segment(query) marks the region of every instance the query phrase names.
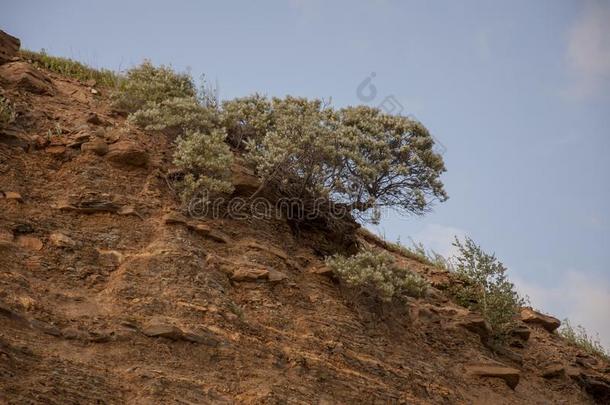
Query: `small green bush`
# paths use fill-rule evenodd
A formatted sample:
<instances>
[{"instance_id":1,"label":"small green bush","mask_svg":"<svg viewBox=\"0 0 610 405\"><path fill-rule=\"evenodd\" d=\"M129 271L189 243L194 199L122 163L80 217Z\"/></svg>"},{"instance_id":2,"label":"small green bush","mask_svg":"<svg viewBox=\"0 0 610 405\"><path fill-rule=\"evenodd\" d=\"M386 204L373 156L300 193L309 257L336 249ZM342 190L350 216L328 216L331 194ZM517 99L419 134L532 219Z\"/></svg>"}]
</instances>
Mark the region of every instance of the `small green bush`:
<instances>
[{"instance_id":1,"label":"small green bush","mask_svg":"<svg viewBox=\"0 0 610 405\"><path fill-rule=\"evenodd\" d=\"M189 131L183 136L177 139L177 145L173 162L187 173L181 185L181 196L184 202L188 202L197 192L206 191L209 195L219 193L229 193L233 191L230 167L233 160L233 155L228 145L225 141L226 137L224 130L214 129L209 134L196 131Z\"/></svg>"},{"instance_id":2,"label":"small green bush","mask_svg":"<svg viewBox=\"0 0 610 405\"><path fill-rule=\"evenodd\" d=\"M200 105L197 99L192 97L175 97L159 102L152 102L147 104L135 112L129 115L129 121L147 130L157 130L174 129L183 134L190 130L208 133L219 124L216 111Z\"/></svg>"},{"instance_id":3,"label":"small green bush","mask_svg":"<svg viewBox=\"0 0 610 405\"><path fill-rule=\"evenodd\" d=\"M163 66L156 67L149 61L144 61L142 64L127 71L125 79L121 81L118 90L113 97L113 106L118 110L129 112L135 112L143 108L175 98L193 98L197 97L197 89L191 76L186 73L177 73L171 67Z\"/></svg>"},{"instance_id":4,"label":"small green bush","mask_svg":"<svg viewBox=\"0 0 610 405\"><path fill-rule=\"evenodd\" d=\"M455 272L460 282L451 287L450 292L459 304L480 312L489 323L496 337L501 337L513 326L515 317L519 309L526 303L515 290L514 286L506 277L507 268L496 259L495 255L484 252L481 247L475 244L473 240L467 237L463 243L456 238L454 244L458 249L459 253L454 259Z\"/></svg>"},{"instance_id":5,"label":"small green bush","mask_svg":"<svg viewBox=\"0 0 610 405\"><path fill-rule=\"evenodd\" d=\"M584 327L580 325L573 327L568 319L564 319L558 333L571 344L581 349L587 353L605 359L606 361L610 361L610 352L603 347L599 340L599 336L593 337L589 335Z\"/></svg>"},{"instance_id":6,"label":"small green bush","mask_svg":"<svg viewBox=\"0 0 610 405\"><path fill-rule=\"evenodd\" d=\"M95 80L96 85L107 87L115 87L121 82L121 76L112 70L104 69L96 69L77 61L67 58L52 56L48 55L44 49L39 52L27 50L21 50L20 53L22 57L38 67L44 68L64 76L76 79L85 82L89 80Z\"/></svg>"},{"instance_id":7,"label":"small green bush","mask_svg":"<svg viewBox=\"0 0 610 405\"><path fill-rule=\"evenodd\" d=\"M422 278L408 269L397 266L393 257L389 253L382 251L377 252L366 250L349 257L338 255L332 256L326 259L326 263L343 283L359 295L365 295L381 299L382 301L389 302L394 300L403 301L407 296L416 297L423 297L428 287L428 283Z\"/></svg>"},{"instance_id":8,"label":"small green bush","mask_svg":"<svg viewBox=\"0 0 610 405\"><path fill-rule=\"evenodd\" d=\"M14 107L10 101L5 97L0 95L0 128L8 125L14 121L16 117L16 113Z\"/></svg>"}]
</instances>

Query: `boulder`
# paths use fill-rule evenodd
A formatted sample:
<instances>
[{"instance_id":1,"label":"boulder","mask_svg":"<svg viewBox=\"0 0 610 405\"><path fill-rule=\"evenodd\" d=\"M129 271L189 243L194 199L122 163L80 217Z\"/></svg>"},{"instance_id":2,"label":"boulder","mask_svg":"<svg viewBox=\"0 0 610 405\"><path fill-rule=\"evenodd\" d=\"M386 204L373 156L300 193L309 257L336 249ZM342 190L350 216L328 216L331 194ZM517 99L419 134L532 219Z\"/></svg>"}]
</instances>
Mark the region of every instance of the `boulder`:
<instances>
[{"instance_id":1,"label":"boulder","mask_svg":"<svg viewBox=\"0 0 610 405\"><path fill-rule=\"evenodd\" d=\"M6 128L0 128L0 143L11 146L21 148L26 150L37 143L36 138L40 136L34 135L31 136L20 130L13 128L4 127Z\"/></svg>"},{"instance_id":2,"label":"boulder","mask_svg":"<svg viewBox=\"0 0 610 405\"><path fill-rule=\"evenodd\" d=\"M268 278L269 282L276 283L278 283L287 279L288 279L288 276L282 272L273 269L269 269L269 273Z\"/></svg>"},{"instance_id":3,"label":"boulder","mask_svg":"<svg viewBox=\"0 0 610 405\"><path fill-rule=\"evenodd\" d=\"M139 167L144 166L148 163L149 157L147 151L135 143L130 141L119 141L109 146L107 156L106 154L107 159L115 163L126 165Z\"/></svg>"},{"instance_id":4,"label":"boulder","mask_svg":"<svg viewBox=\"0 0 610 405\"><path fill-rule=\"evenodd\" d=\"M269 270L262 268L253 267L247 266L241 266L234 270L230 278L234 281L255 281L263 279L268 279L269 275Z\"/></svg>"},{"instance_id":5,"label":"boulder","mask_svg":"<svg viewBox=\"0 0 610 405\"><path fill-rule=\"evenodd\" d=\"M180 213L175 211L171 211L163 216L163 223L167 225L176 224L185 225L188 223L188 219L183 215Z\"/></svg>"},{"instance_id":6,"label":"boulder","mask_svg":"<svg viewBox=\"0 0 610 405\"><path fill-rule=\"evenodd\" d=\"M585 373L581 371L571 370L567 374L575 381L590 395L595 399L597 403L604 404L610 403L610 379L605 376L597 374Z\"/></svg>"},{"instance_id":7,"label":"boulder","mask_svg":"<svg viewBox=\"0 0 610 405\"><path fill-rule=\"evenodd\" d=\"M328 266L324 265L320 265L318 266L311 266L307 271L307 272L324 276L333 276L333 270Z\"/></svg>"},{"instance_id":8,"label":"boulder","mask_svg":"<svg viewBox=\"0 0 610 405\"><path fill-rule=\"evenodd\" d=\"M0 31L0 65L11 61L15 57L17 56L20 46L20 40L17 38L12 36L1 30Z\"/></svg>"},{"instance_id":9,"label":"boulder","mask_svg":"<svg viewBox=\"0 0 610 405\"><path fill-rule=\"evenodd\" d=\"M57 247L64 248L72 248L76 246L76 242L72 239L66 235L60 232L53 232L53 233L49 235L49 240L51 244Z\"/></svg>"},{"instance_id":10,"label":"boulder","mask_svg":"<svg viewBox=\"0 0 610 405\"><path fill-rule=\"evenodd\" d=\"M198 330L192 331L184 332L183 337L184 340L196 343L200 343L212 347L217 347L222 342L211 332L206 330L200 329L196 329Z\"/></svg>"},{"instance_id":11,"label":"boulder","mask_svg":"<svg viewBox=\"0 0 610 405\"><path fill-rule=\"evenodd\" d=\"M16 243L20 246L26 249L31 250L38 251L42 249L43 248L43 244L41 240L35 237L27 235L19 235L16 240Z\"/></svg>"},{"instance_id":12,"label":"boulder","mask_svg":"<svg viewBox=\"0 0 610 405\"><path fill-rule=\"evenodd\" d=\"M29 321L29 323L31 328L38 330L46 334L57 337L61 336L61 330L55 326L49 323L42 321L34 319L33 319Z\"/></svg>"},{"instance_id":13,"label":"boulder","mask_svg":"<svg viewBox=\"0 0 610 405\"><path fill-rule=\"evenodd\" d=\"M99 156L107 155L109 149L108 146L104 140L99 138L92 139L94 140L86 142L81 145L81 152L91 152Z\"/></svg>"},{"instance_id":14,"label":"boulder","mask_svg":"<svg viewBox=\"0 0 610 405\"><path fill-rule=\"evenodd\" d=\"M115 250L104 250L98 249L97 251L99 255L98 258L100 264L105 267L113 268L113 269L119 266L123 263L124 259L124 255L122 253Z\"/></svg>"},{"instance_id":15,"label":"boulder","mask_svg":"<svg viewBox=\"0 0 610 405\"><path fill-rule=\"evenodd\" d=\"M523 341L528 341L531 333L531 331L527 326L523 325L520 325L515 327L508 333L512 336L522 340Z\"/></svg>"},{"instance_id":16,"label":"boulder","mask_svg":"<svg viewBox=\"0 0 610 405\"><path fill-rule=\"evenodd\" d=\"M551 316L542 314L536 311L531 308L522 308L520 313L522 321L526 323L539 325L543 327L546 331L552 332L556 330L561 324L561 323L558 319Z\"/></svg>"},{"instance_id":17,"label":"boulder","mask_svg":"<svg viewBox=\"0 0 610 405\"><path fill-rule=\"evenodd\" d=\"M214 241L221 243L230 243L230 238L222 232L212 229L208 225L204 224L200 224L192 222L189 222L187 225L188 228L205 237Z\"/></svg>"},{"instance_id":18,"label":"boulder","mask_svg":"<svg viewBox=\"0 0 610 405\"><path fill-rule=\"evenodd\" d=\"M25 62L13 62L0 65L0 80L11 87L24 90L36 94L41 94L52 95L56 93L56 89L51 80L40 71L36 69L31 65Z\"/></svg>"},{"instance_id":19,"label":"boulder","mask_svg":"<svg viewBox=\"0 0 610 405\"><path fill-rule=\"evenodd\" d=\"M73 211L85 214L104 212L117 213L121 207L117 204L113 202L104 200L90 199L92 200L85 200L77 202L73 204L67 203L60 203L57 208L61 210Z\"/></svg>"},{"instance_id":20,"label":"boulder","mask_svg":"<svg viewBox=\"0 0 610 405\"><path fill-rule=\"evenodd\" d=\"M94 112L90 112L87 116L86 122L91 124L94 125L107 125L108 123L104 120L100 118L98 114Z\"/></svg>"},{"instance_id":21,"label":"boulder","mask_svg":"<svg viewBox=\"0 0 610 405\"><path fill-rule=\"evenodd\" d=\"M512 389L515 389L519 382L520 378L520 374L519 370L497 363L478 363L476 364L471 364L466 366L466 370L468 374L481 377L494 378L499 378L505 381L508 386Z\"/></svg>"},{"instance_id":22,"label":"boulder","mask_svg":"<svg viewBox=\"0 0 610 405\"><path fill-rule=\"evenodd\" d=\"M151 337L162 337L167 338L173 340L182 340L184 337L183 333L181 329L175 326L168 323L153 321L141 329L141 332L145 335Z\"/></svg>"},{"instance_id":23,"label":"boulder","mask_svg":"<svg viewBox=\"0 0 610 405\"><path fill-rule=\"evenodd\" d=\"M487 341L491 333L491 328L488 322L481 316L477 314L471 313L465 316L457 321L457 325L466 329L473 333L479 335L482 341Z\"/></svg>"},{"instance_id":24,"label":"boulder","mask_svg":"<svg viewBox=\"0 0 610 405\"><path fill-rule=\"evenodd\" d=\"M268 253L281 259L285 260L289 259L288 255L281 249L277 247L270 245L264 245L252 240L248 240L245 242L241 242L240 245L257 250Z\"/></svg>"},{"instance_id":25,"label":"boulder","mask_svg":"<svg viewBox=\"0 0 610 405\"><path fill-rule=\"evenodd\" d=\"M45 148L45 152L55 157L63 157L66 152L67 148L63 145L50 145Z\"/></svg>"},{"instance_id":26,"label":"boulder","mask_svg":"<svg viewBox=\"0 0 610 405\"><path fill-rule=\"evenodd\" d=\"M19 192L9 191L0 191L0 199L14 200L22 203L23 201L22 197Z\"/></svg>"},{"instance_id":27,"label":"boulder","mask_svg":"<svg viewBox=\"0 0 610 405\"><path fill-rule=\"evenodd\" d=\"M542 369L541 374L542 377L547 379L558 378L564 376L565 376L566 372L564 365L558 362L554 363L552 363L546 366Z\"/></svg>"}]
</instances>

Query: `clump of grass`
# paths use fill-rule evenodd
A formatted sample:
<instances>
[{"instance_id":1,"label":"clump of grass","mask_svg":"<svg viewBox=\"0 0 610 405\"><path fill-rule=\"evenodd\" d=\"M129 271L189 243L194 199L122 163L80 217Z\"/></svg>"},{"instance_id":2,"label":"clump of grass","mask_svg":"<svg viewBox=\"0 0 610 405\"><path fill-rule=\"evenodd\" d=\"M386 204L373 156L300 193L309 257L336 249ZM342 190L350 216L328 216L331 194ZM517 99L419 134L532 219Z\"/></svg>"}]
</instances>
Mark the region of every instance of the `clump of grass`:
<instances>
[{"instance_id":1,"label":"clump of grass","mask_svg":"<svg viewBox=\"0 0 610 405\"><path fill-rule=\"evenodd\" d=\"M610 351L606 350L599 340L599 334L594 337L589 335L585 328L581 325L573 326L568 319L564 319L558 333L571 344L581 349L591 355L602 358L607 361L610 361Z\"/></svg>"},{"instance_id":2,"label":"clump of grass","mask_svg":"<svg viewBox=\"0 0 610 405\"><path fill-rule=\"evenodd\" d=\"M354 291L356 296L364 295L370 297L378 298L383 302L404 301L407 296L416 297L424 296L428 287L428 283L418 275L408 269L396 265L393 256L383 251L364 250L350 257L335 255L326 259L326 263L343 283Z\"/></svg>"},{"instance_id":3,"label":"clump of grass","mask_svg":"<svg viewBox=\"0 0 610 405\"><path fill-rule=\"evenodd\" d=\"M95 80L96 85L104 87L115 87L121 82L121 76L112 70L106 69L96 69L82 63L69 58L59 57L48 55L44 49L39 52L24 50L20 51L21 57L29 61L36 66L52 71L58 74L85 82L89 80Z\"/></svg>"},{"instance_id":4,"label":"clump of grass","mask_svg":"<svg viewBox=\"0 0 610 405\"><path fill-rule=\"evenodd\" d=\"M8 125L14 121L16 117L16 113L14 107L10 101L6 98L0 94L0 128L4 127Z\"/></svg>"},{"instance_id":5,"label":"clump of grass","mask_svg":"<svg viewBox=\"0 0 610 405\"><path fill-rule=\"evenodd\" d=\"M412 241L412 246L410 247L403 245L398 239L395 243L385 240L383 241L387 244L386 249L405 257L419 262L423 264L449 271L452 270L452 266L451 261L433 250L429 250L424 247L423 244Z\"/></svg>"}]
</instances>

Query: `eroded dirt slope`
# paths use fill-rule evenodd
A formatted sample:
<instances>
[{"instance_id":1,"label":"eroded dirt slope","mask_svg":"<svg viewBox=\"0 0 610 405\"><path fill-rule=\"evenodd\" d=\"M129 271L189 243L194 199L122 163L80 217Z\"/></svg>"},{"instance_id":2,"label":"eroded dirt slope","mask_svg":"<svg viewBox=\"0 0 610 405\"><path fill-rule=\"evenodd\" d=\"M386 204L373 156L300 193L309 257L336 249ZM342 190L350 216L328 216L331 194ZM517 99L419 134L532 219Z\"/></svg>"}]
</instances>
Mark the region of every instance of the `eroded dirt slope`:
<instances>
[{"instance_id":1,"label":"eroded dirt slope","mask_svg":"<svg viewBox=\"0 0 610 405\"><path fill-rule=\"evenodd\" d=\"M303 234L298 240L284 220L185 219L165 179L171 155L171 140L163 134L148 134L127 125L123 116L112 115L105 90L37 70L22 60L0 65L2 92L18 106L18 120L0 135L0 304L0 402L59 404L104 403L272 403L403 403L584 404L608 401L610 366L571 347L537 323L523 324L511 345L497 353L484 345L486 330L480 318L446 299L440 288L450 280L449 275L397 255L400 261L429 278L435 286L426 298L411 301L406 309L381 311L351 304L324 268L312 235ZM236 168L235 182L243 189L255 181L244 168ZM361 243L378 243L362 236Z\"/></svg>"}]
</instances>

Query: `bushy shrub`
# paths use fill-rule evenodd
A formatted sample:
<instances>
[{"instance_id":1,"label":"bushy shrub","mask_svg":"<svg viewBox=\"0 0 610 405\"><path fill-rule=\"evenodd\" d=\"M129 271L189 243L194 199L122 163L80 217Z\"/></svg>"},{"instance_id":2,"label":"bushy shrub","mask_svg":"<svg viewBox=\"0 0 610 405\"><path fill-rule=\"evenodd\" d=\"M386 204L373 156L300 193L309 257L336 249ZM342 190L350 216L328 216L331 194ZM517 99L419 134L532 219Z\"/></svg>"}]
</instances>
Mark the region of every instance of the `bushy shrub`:
<instances>
[{"instance_id":1,"label":"bushy shrub","mask_svg":"<svg viewBox=\"0 0 610 405\"><path fill-rule=\"evenodd\" d=\"M21 56L36 66L44 68L64 76L74 78L84 82L91 80L95 80L97 86L111 87L115 87L121 82L121 76L112 70L104 69L96 69L77 61L67 58L51 56L46 53L44 49L39 52L24 50L20 51Z\"/></svg>"},{"instance_id":2,"label":"bushy shrub","mask_svg":"<svg viewBox=\"0 0 610 405\"><path fill-rule=\"evenodd\" d=\"M365 295L381 299L382 301L389 302L394 300L403 301L407 296L422 297L428 288L428 283L418 275L407 269L397 265L394 259L389 253L382 251L377 252L366 250L349 257L338 255L332 256L326 259L326 263L343 283L359 295Z\"/></svg>"},{"instance_id":3,"label":"bushy shrub","mask_svg":"<svg viewBox=\"0 0 610 405\"><path fill-rule=\"evenodd\" d=\"M263 179L263 184L273 184L285 194L299 198L327 198L366 220L374 221L381 207L390 207L405 213L424 214L434 202L448 199L439 176L445 171L442 157L433 151L434 141L423 125L409 118L385 114L378 109L369 107L350 107L336 111L319 100L289 97L269 101L259 96L224 103L226 125L235 145L240 145L245 140L246 157L255 167Z\"/></svg>"},{"instance_id":4,"label":"bushy shrub","mask_svg":"<svg viewBox=\"0 0 610 405\"><path fill-rule=\"evenodd\" d=\"M0 94L0 128L7 126L15 120L16 115L14 107L10 101L6 98Z\"/></svg>"},{"instance_id":5,"label":"bushy shrub","mask_svg":"<svg viewBox=\"0 0 610 405\"><path fill-rule=\"evenodd\" d=\"M442 157L433 150L434 140L422 124L409 118L386 114L377 108L360 106L346 108L338 111L340 151L340 160L339 181L335 181L334 191L354 209L365 211L373 207L390 207L404 213L424 214L434 200L444 201L448 198L440 178L445 169Z\"/></svg>"},{"instance_id":6,"label":"bushy shrub","mask_svg":"<svg viewBox=\"0 0 610 405\"><path fill-rule=\"evenodd\" d=\"M573 327L568 319L564 319L558 333L571 344L581 349L587 353L604 359L610 362L610 351L607 351L602 345L599 340L599 336L595 337L589 335L584 327L580 325Z\"/></svg>"},{"instance_id":7,"label":"bushy shrub","mask_svg":"<svg viewBox=\"0 0 610 405\"><path fill-rule=\"evenodd\" d=\"M260 139L250 138L246 143L246 158L255 165L257 171L265 183L275 183L293 197L303 198L307 196L328 196L327 186L331 180L329 176L330 167L337 158L337 149L331 140L339 136L334 130L332 110L325 107L320 100L308 100L304 98L289 97L283 99L273 98L272 103L272 125Z\"/></svg>"},{"instance_id":8,"label":"bushy shrub","mask_svg":"<svg viewBox=\"0 0 610 405\"><path fill-rule=\"evenodd\" d=\"M260 141L268 131L273 130L271 101L257 93L251 96L224 101L222 105L222 122L227 131L229 143L238 148L243 147L245 141L251 140Z\"/></svg>"},{"instance_id":9,"label":"bushy shrub","mask_svg":"<svg viewBox=\"0 0 610 405\"><path fill-rule=\"evenodd\" d=\"M195 98L197 95L197 90L194 82L191 76L186 73L177 73L171 67L163 66L156 67L149 61L145 61L140 65L127 71L125 79L121 81L118 90L113 97L113 104L116 109L128 112L134 112L145 107L171 99L176 98Z\"/></svg>"},{"instance_id":10,"label":"bushy shrub","mask_svg":"<svg viewBox=\"0 0 610 405\"><path fill-rule=\"evenodd\" d=\"M129 121L147 130L158 130L173 129L183 134L187 131L196 131L208 133L219 124L216 111L210 109L199 104L198 100L193 97L175 97L159 102L154 102L148 103L140 109L129 115Z\"/></svg>"},{"instance_id":11,"label":"bushy shrub","mask_svg":"<svg viewBox=\"0 0 610 405\"><path fill-rule=\"evenodd\" d=\"M177 140L177 145L173 162L187 173L181 185L181 197L185 202L191 199L197 192L205 190L209 195L217 193L228 193L233 191L230 167L234 156L225 140L226 136L225 130L215 129L208 133L189 131Z\"/></svg>"},{"instance_id":12,"label":"bushy shrub","mask_svg":"<svg viewBox=\"0 0 610 405\"><path fill-rule=\"evenodd\" d=\"M519 308L525 304L524 300L517 293L513 284L507 278L507 269L494 255L484 252L481 247L475 244L473 240L467 237L463 243L456 238L454 244L458 248L459 254L453 258L456 275L461 282L451 287L450 291L460 304L480 312L489 323L495 335L500 337L511 328Z\"/></svg>"}]
</instances>

